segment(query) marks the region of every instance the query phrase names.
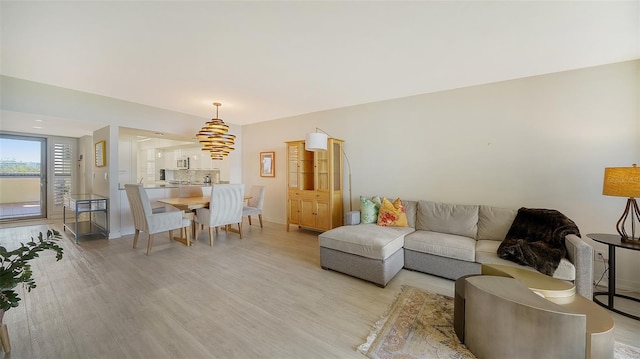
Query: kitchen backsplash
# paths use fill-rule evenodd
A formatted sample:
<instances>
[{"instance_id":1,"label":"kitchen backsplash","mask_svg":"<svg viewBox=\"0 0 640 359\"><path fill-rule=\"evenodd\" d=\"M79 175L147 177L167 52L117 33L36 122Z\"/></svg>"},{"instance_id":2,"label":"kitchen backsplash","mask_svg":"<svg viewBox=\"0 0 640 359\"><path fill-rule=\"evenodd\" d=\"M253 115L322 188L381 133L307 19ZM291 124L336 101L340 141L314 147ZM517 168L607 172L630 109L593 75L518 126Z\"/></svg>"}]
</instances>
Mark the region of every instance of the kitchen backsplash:
<instances>
[{"instance_id":1,"label":"kitchen backsplash","mask_svg":"<svg viewBox=\"0 0 640 359\"><path fill-rule=\"evenodd\" d=\"M175 170L171 169L165 169L165 181L171 183L186 183L201 184L206 182L205 177L209 176L211 183L220 183L220 170L200 170L178 169ZM158 180L160 180L158 176Z\"/></svg>"}]
</instances>

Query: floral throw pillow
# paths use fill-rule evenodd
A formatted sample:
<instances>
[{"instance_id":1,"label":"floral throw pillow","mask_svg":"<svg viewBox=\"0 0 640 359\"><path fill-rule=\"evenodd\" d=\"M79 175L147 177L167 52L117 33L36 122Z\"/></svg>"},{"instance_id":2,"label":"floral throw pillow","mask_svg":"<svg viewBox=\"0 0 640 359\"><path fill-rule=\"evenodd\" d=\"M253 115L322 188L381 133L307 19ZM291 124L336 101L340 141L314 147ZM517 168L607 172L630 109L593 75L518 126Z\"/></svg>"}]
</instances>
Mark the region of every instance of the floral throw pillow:
<instances>
[{"instance_id":1,"label":"floral throw pillow","mask_svg":"<svg viewBox=\"0 0 640 359\"><path fill-rule=\"evenodd\" d=\"M381 226L406 227L408 226L408 221L404 205L398 197L392 204L387 198L383 198L381 206L380 206L377 224Z\"/></svg>"},{"instance_id":2,"label":"floral throw pillow","mask_svg":"<svg viewBox=\"0 0 640 359\"><path fill-rule=\"evenodd\" d=\"M379 197L375 196L370 199L366 197L361 196L360 199L361 223L377 223L378 219L378 214L381 201Z\"/></svg>"}]
</instances>

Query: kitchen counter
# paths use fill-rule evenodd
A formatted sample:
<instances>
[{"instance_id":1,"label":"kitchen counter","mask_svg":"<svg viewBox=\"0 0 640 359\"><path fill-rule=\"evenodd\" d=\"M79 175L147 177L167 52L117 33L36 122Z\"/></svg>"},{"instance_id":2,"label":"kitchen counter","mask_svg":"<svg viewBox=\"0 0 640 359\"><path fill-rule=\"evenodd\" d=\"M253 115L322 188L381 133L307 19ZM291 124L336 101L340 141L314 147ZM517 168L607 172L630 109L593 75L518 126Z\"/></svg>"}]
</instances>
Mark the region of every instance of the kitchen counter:
<instances>
[{"instance_id":1,"label":"kitchen counter","mask_svg":"<svg viewBox=\"0 0 640 359\"><path fill-rule=\"evenodd\" d=\"M162 188L178 188L179 185L177 184L172 184L166 183L168 184L153 183L149 183L151 184L143 184L143 188L147 189ZM119 190L123 190L125 189L124 184L121 184L119 188Z\"/></svg>"},{"instance_id":2,"label":"kitchen counter","mask_svg":"<svg viewBox=\"0 0 640 359\"><path fill-rule=\"evenodd\" d=\"M206 187L210 187L214 184L210 183L197 182L187 183L180 183L172 181L161 181L154 183L144 183L143 186L145 189L164 188L177 188L181 185L186 185ZM124 184L120 184L119 189L124 191ZM221 181L221 183L227 183L229 182Z\"/></svg>"}]
</instances>

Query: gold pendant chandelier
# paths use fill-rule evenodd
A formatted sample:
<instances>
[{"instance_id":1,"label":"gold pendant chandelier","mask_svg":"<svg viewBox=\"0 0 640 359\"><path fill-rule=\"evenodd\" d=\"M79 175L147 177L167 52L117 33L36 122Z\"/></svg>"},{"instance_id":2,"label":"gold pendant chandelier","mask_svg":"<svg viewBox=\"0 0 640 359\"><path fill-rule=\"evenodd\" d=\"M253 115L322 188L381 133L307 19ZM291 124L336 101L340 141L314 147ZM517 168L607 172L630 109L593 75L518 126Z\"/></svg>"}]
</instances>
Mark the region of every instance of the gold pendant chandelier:
<instances>
[{"instance_id":1,"label":"gold pendant chandelier","mask_svg":"<svg viewBox=\"0 0 640 359\"><path fill-rule=\"evenodd\" d=\"M221 160L236 148L234 147L236 135L228 134L229 126L225 124L223 120L218 118L218 110L221 105L222 104L217 102L212 104L216 107L216 117L205 123L205 126L195 135L199 142L204 147L200 150L210 153L211 159L216 160Z\"/></svg>"}]
</instances>

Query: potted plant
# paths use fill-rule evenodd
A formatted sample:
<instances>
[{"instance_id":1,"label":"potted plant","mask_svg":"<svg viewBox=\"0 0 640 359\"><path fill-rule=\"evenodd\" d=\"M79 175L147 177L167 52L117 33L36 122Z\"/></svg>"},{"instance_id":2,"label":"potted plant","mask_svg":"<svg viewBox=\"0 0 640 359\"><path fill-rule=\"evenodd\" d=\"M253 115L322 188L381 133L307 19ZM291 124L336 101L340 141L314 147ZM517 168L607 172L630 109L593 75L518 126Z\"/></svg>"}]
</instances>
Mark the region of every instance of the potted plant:
<instances>
[{"instance_id":1,"label":"potted plant","mask_svg":"<svg viewBox=\"0 0 640 359\"><path fill-rule=\"evenodd\" d=\"M10 352L10 347L6 325L2 324L2 320L5 312L10 309L18 306L21 299L14 289L21 283L29 292L37 286L32 276L33 275L29 261L39 256L39 253L48 250L56 251L56 261L62 259L63 253L63 249L55 242L61 239L60 233L55 230L47 230L46 239L41 231L36 240L32 237L30 242L22 243L19 248L9 251L4 247L0 245L0 324L2 325L0 329L0 339L5 352Z\"/></svg>"}]
</instances>

